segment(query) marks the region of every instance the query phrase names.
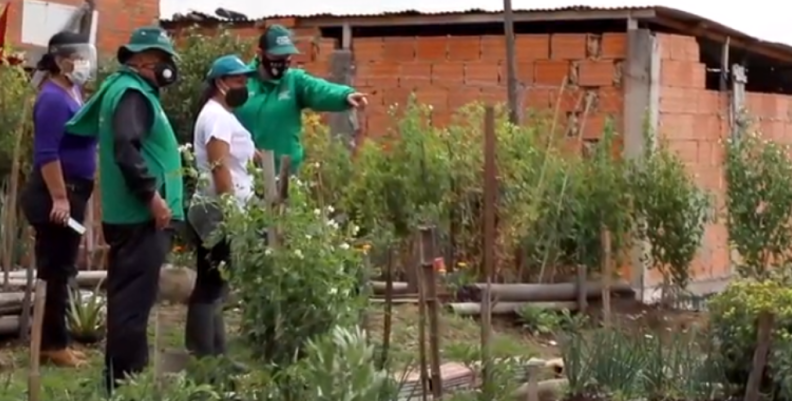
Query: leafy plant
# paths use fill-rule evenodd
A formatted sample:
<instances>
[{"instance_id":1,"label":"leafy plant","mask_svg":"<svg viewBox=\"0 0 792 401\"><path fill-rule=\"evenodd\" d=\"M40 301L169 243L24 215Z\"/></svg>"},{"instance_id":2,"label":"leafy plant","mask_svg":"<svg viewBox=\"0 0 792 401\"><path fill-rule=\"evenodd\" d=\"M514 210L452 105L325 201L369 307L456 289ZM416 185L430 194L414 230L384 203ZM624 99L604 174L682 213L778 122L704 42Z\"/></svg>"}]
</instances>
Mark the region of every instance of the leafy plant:
<instances>
[{"instance_id":1,"label":"leafy plant","mask_svg":"<svg viewBox=\"0 0 792 401\"><path fill-rule=\"evenodd\" d=\"M527 304L519 309L517 313L525 328L526 328L535 334L551 334L561 329L564 320L563 316L555 312L540 308Z\"/></svg>"},{"instance_id":2,"label":"leafy plant","mask_svg":"<svg viewBox=\"0 0 792 401\"><path fill-rule=\"evenodd\" d=\"M710 214L710 200L708 194L697 186L681 160L667 148L664 142L659 142L657 149L647 146L642 159L633 165L632 176L635 212L638 218L638 237L650 243L650 253L647 261L652 269L659 270L666 282L682 289L686 288L690 280L690 267L700 246ZM647 138L651 134L647 130Z\"/></svg>"},{"instance_id":3,"label":"leafy plant","mask_svg":"<svg viewBox=\"0 0 792 401\"><path fill-rule=\"evenodd\" d=\"M774 393L782 399L792 396L792 377L787 374L792 372L792 365L789 361L792 356L792 290L787 280L777 276L759 281L750 279L735 280L725 291L712 298L708 304L710 312L710 328L718 346L716 350L723 358L723 362L728 381L738 394L743 391L751 369L754 350L756 346L757 332L756 324L759 314L767 310L775 315L775 323L770 353L763 383L762 391L766 393Z\"/></svg>"},{"instance_id":4,"label":"leafy plant","mask_svg":"<svg viewBox=\"0 0 792 401\"><path fill-rule=\"evenodd\" d=\"M89 296L83 297L78 288L69 288L69 306L67 316L67 322L68 328L73 338L78 341L86 343L94 343L99 341L104 337L106 306L106 301L100 294L100 290L102 282L100 282Z\"/></svg>"},{"instance_id":5,"label":"leafy plant","mask_svg":"<svg viewBox=\"0 0 792 401\"><path fill-rule=\"evenodd\" d=\"M791 261L792 251L792 164L785 148L773 142L762 139L760 133L742 132L738 139L725 141L726 158L725 163L727 225L730 244L739 254L739 260L735 262L739 276L760 278L768 276L770 266L785 266Z\"/></svg>"},{"instance_id":6,"label":"leafy plant","mask_svg":"<svg viewBox=\"0 0 792 401\"><path fill-rule=\"evenodd\" d=\"M334 212L332 206L320 207L310 195L310 185L292 177L287 213L280 214L254 201L241 210L232 199L224 203L225 217L221 231L231 242L233 269L229 269L231 284L237 289L242 306L242 333L255 353L266 361L280 365L291 363L296 357L304 354L304 348L310 340L327 333L335 326L356 325L359 311L364 305L361 295L363 271L363 252L352 246L357 228L351 225L343 226L328 216ZM277 247L265 240L265 230L269 227L277 227L280 233ZM261 189L260 179L256 185Z\"/></svg>"}]
</instances>

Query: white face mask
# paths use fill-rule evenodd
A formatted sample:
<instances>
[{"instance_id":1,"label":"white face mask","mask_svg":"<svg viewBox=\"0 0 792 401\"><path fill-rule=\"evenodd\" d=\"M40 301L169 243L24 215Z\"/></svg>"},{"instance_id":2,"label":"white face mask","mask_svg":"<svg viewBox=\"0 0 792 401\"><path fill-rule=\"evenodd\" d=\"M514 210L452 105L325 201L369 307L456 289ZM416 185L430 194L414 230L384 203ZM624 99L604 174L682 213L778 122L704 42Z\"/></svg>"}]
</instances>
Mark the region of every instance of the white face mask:
<instances>
[{"instance_id":1,"label":"white face mask","mask_svg":"<svg viewBox=\"0 0 792 401\"><path fill-rule=\"evenodd\" d=\"M91 75L91 67L90 62L81 60L76 60L73 65L73 69L70 73L66 74L69 79L73 83L77 85L82 85L86 83L89 79Z\"/></svg>"}]
</instances>

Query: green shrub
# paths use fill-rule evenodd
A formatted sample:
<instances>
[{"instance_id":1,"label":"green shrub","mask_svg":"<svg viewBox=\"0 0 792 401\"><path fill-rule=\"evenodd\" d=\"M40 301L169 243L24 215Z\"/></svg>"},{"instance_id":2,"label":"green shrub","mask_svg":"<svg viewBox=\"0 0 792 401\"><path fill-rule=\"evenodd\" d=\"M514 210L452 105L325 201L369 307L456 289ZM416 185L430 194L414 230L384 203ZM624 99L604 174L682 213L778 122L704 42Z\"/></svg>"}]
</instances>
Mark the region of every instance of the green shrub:
<instances>
[{"instance_id":1,"label":"green shrub","mask_svg":"<svg viewBox=\"0 0 792 401\"><path fill-rule=\"evenodd\" d=\"M757 318L762 311L769 311L775 315L775 323L768 363L762 382L762 393L773 394L778 399L790 399L792 395L792 332L792 288L786 280L774 278L760 281L742 279L734 282L723 292L715 296L709 303L712 334L719 345L718 351L723 357L729 383L735 388L737 394L743 394L752 366L752 361L757 339Z\"/></svg>"}]
</instances>

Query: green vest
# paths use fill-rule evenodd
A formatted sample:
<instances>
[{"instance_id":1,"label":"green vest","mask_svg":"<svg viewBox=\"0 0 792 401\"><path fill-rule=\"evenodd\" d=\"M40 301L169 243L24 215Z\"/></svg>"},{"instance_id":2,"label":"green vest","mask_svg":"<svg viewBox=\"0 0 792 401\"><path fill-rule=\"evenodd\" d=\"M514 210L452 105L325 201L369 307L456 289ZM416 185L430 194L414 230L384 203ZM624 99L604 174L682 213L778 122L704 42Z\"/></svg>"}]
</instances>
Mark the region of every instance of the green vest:
<instances>
[{"instance_id":1,"label":"green vest","mask_svg":"<svg viewBox=\"0 0 792 401\"><path fill-rule=\"evenodd\" d=\"M67 124L67 133L75 135L98 135L99 147L100 190L103 222L113 224L129 224L142 223L153 219L148 205L141 201L128 187L114 157L114 133L112 127L112 118L121 97L128 90L140 91L150 102L155 112L155 118L149 134L141 140L141 152L147 166L149 174L156 177L160 195L165 199L171 210L175 220L184 220L182 162L176 137L167 117L162 108L157 90L135 73L122 67L120 71L108 77L99 90L79 112Z\"/></svg>"}]
</instances>

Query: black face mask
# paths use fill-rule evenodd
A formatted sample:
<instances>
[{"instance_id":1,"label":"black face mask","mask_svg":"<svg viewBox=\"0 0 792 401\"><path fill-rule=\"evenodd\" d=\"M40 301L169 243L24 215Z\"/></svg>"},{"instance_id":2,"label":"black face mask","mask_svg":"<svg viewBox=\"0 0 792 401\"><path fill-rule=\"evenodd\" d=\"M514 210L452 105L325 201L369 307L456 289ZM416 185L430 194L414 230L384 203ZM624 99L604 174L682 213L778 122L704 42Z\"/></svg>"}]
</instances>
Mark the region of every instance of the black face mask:
<instances>
[{"instance_id":1,"label":"black face mask","mask_svg":"<svg viewBox=\"0 0 792 401\"><path fill-rule=\"evenodd\" d=\"M248 91L246 87L238 87L225 90L224 97L226 104L231 108L236 108L242 106L247 101L248 97Z\"/></svg>"},{"instance_id":2,"label":"black face mask","mask_svg":"<svg viewBox=\"0 0 792 401\"><path fill-rule=\"evenodd\" d=\"M264 71L266 75L273 79L280 79L290 67L290 60L270 60L262 56L261 61L261 67Z\"/></svg>"},{"instance_id":3,"label":"black face mask","mask_svg":"<svg viewBox=\"0 0 792 401\"><path fill-rule=\"evenodd\" d=\"M157 63L159 64L154 65L153 70L157 86L161 87L165 87L170 85L176 82L179 78L178 74L178 70L175 64L169 62Z\"/></svg>"}]
</instances>

